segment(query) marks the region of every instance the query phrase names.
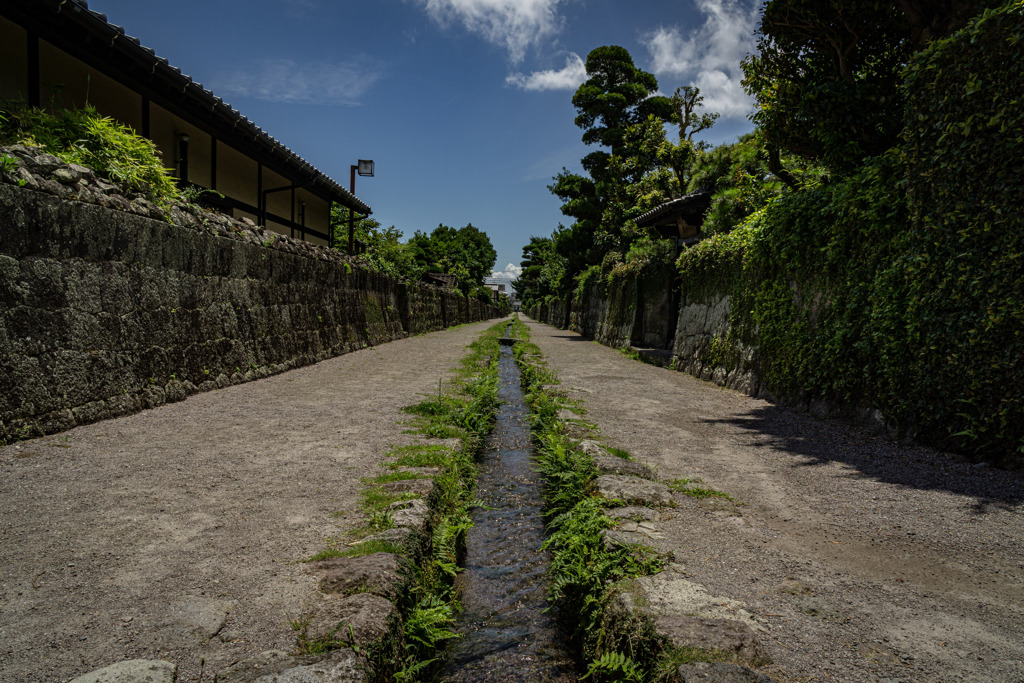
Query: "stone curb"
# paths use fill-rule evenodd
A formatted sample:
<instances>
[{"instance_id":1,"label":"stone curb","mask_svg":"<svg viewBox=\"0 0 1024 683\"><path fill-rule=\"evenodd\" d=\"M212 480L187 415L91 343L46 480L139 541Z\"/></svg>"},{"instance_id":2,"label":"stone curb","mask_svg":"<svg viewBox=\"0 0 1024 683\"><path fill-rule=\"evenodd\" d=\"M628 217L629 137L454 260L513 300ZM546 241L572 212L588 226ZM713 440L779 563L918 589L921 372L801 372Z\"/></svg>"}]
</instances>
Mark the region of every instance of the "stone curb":
<instances>
[{"instance_id":1,"label":"stone curb","mask_svg":"<svg viewBox=\"0 0 1024 683\"><path fill-rule=\"evenodd\" d=\"M605 508L606 514L618 523L600 534L606 549L647 547L659 553L671 564L660 573L623 581L615 585L603 618L605 629L629 631L630 639L645 633L670 647L698 648L722 652L732 661L709 664L702 662L679 665L674 680L686 683L771 683L772 678L754 669L770 663L760 642L759 634L767 630L765 623L746 610L741 602L713 595L701 585L687 579L684 566L673 563L676 553L658 550L658 540L663 536L658 528L668 508L675 505L674 495L668 486L658 481L652 469L643 464L617 457L595 439L583 438L576 447L592 458L597 475L592 484L594 495L609 501L625 502L625 506ZM565 430L573 438L588 437L587 433Z\"/></svg>"}]
</instances>

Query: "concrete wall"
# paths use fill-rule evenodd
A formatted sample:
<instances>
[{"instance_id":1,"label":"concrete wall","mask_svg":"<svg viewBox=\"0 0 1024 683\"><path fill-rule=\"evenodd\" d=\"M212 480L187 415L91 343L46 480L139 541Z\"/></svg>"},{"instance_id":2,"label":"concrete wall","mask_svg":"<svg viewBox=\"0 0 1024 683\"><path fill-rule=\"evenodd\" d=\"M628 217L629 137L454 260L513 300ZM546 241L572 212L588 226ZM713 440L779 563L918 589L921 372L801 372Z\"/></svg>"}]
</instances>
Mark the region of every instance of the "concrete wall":
<instances>
[{"instance_id":1,"label":"concrete wall","mask_svg":"<svg viewBox=\"0 0 1024 683\"><path fill-rule=\"evenodd\" d=\"M208 226L201 214L189 227L0 183L0 441L52 432L184 398L188 394L255 379L389 340L500 315L497 309L454 292L416 283L403 283L348 263L345 256L222 217Z\"/></svg>"}]
</instances>

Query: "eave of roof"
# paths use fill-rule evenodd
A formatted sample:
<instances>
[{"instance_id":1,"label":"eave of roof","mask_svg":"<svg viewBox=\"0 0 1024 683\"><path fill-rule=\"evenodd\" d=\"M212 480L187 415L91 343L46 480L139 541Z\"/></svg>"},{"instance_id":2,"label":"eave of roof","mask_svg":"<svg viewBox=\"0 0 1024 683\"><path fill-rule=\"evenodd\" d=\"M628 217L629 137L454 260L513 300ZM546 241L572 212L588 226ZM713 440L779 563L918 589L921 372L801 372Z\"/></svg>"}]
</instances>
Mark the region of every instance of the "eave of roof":
<instances>
[{"instance_id":1,"label":"eave of roof","mask_svg":"<svg viewBox=\"0 0 1024 683\"><path fill-rule=\"evenodd\" d=\"M29 0L20 8L45 8L54 14L63 14L94 37L99 44L115 48L157 79L178 93L202 114L214 129L226 131L231 138L245 138L253 151L269 157L311 191L317 191L359 213L370 214L372 209L348 190L296 154L228 104L163 58L156 55L153 49L143 46L138 38L128 35L122 27L109 23L105 14L89 10L87 0Z\"/></svg>"},{"instance_id":2,"label":"eave of roof","mask_svg":"<svg viewBox=\"0 0 1024 683\"><path fill-rule=\"evenodd\" d=\"M644 213L636 219L637 226L643 227L656 224L658 220L670 215L681 214L688 210L693 213L699 213L702 217L710 205L711 194L703 189L664 203Z\"/></svg>"}]
</instances>

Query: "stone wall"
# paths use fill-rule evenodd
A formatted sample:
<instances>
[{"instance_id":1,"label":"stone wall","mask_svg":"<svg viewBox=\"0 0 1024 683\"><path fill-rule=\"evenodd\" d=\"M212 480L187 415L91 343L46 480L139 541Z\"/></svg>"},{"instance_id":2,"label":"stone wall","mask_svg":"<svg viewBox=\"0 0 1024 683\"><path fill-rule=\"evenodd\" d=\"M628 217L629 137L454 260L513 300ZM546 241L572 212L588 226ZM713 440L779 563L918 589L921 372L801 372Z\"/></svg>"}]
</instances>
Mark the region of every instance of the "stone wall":
<instances>
[{"instance_id":1,"label":"stone wall","mask_svg":"<svg viewBox=\"0 0 1024 683\"><path fill-rule=\"evenodd\" d=\"M181 399L190 394L263 377L381 342L501 315L495 307L428 285L398 282L351 262L342 254L263 231L253 225L204 212L195 207L173 208L179 224L155 216L151 205L133 213L120 205L136 205L101 196L96 203L69 200L67 184L47 188L37 176L36 189L0 183L0 441L47 433Z\"/></svg>"},{"instance_id":2,"label":"stone wall","mask_svg":"<svg viewBox=\"0 0 1024 683\"><path fill-rule=\"evenodd\" d=\"M679 309L671 359L676 368L708 381L753 395L757 394L760 388L759 377L756 368L756 348L748 346L737 340L730 330L731 301L729 295L713 294L710 299L685 302Z\"/></svg>"},{"instance_id":3,"label":"stone wall","mask_svg":"<svg viewBox=\"0 0 1024 683\"><path fill-rule=\"evenodd\" d=\"M553 300L532 308L528 313L534 319L559 327L568 328L611 347L638 349L653 362L671 366L705 380L754 395L762 391L757 364L757 349L740 341L730 328L730 297L726 294L712 291L695 293L680 301L672 267L667 266L638 278L617 278L611 283L595 283L588 287L583 299ZM651 354L650 349L663 350Z\"/></svg>"}]
</instances>

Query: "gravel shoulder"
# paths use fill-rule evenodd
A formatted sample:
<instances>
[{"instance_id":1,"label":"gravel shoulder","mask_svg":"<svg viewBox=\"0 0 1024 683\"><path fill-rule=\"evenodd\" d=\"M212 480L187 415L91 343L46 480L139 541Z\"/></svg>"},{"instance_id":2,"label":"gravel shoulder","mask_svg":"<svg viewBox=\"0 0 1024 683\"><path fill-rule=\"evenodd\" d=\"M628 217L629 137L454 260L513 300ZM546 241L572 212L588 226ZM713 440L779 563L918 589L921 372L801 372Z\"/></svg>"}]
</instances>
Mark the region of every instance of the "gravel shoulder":
<instances>
[{"instance_id":1,"label":"gravel shoulder","mask_svg":"<svg viewBox=\"0 0 1024 683\"><path fill-rule=\"evenodd\" d=\"M126 659L167 659L179 665L178 681L208 679L228 664L270 649L294 650L295 638L289 624L315 596L316 580L297 562L324 548L326 540L364 522L357 506L362 477L375 475L388 448L409 442L401 409L434 392L491 320L369 348L266 379L190 397L185 401L0 449L0 682L66 681L89 671Z\"/></svg>"},{"instance_id":2,"label":"gravel shoulder","mask_svg":"<svg viewBox=\"0 0 1024 683\"><path fill-rule=\"evenodd\" d=\"M712 594L743 602L767 629L759 636L773 663L762 670L778 681L1024 681L1024 477L921 447L891 442L839 421L818 419L694 379L688 375L640 363L569 332L530 321L531 334L571 397L579 398L607 444L628 450L640 461L655 468L660 479L700 478L706 486L730 494L738 504L719 498L694 499L675 493L678 507L663 512L658 547L671 553L690 579L704 585Z\"/></svg>"}]
</instances>

